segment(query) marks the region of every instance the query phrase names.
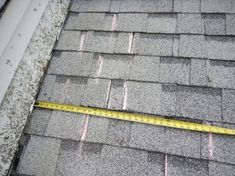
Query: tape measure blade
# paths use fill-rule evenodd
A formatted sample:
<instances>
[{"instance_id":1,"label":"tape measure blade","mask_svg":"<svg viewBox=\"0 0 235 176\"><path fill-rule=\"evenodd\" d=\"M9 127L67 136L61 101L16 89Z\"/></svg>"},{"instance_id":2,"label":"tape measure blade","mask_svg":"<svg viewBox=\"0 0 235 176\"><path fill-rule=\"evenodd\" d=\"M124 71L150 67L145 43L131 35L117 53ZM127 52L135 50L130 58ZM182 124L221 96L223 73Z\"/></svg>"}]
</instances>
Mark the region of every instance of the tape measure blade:
<instances>
[{"instance_id":1,"label":"tape measure blade","mask_svg":"<svg viewBox=\"0 0 235 176\"><path fill-rule=\"evenodd\" d=\"M109 118L122 120L135 122L148 124L168 127L187 130L193 131L206 132L222 134L231 135L235 135L235 130L233 129L224 128L220 127L203 124L189 122L172 119L166 119L162 117L158 116L151 116L126 112L108 110L99 108L86 107L78 106L48 102L40 101L36 101L34 105L34 107L44 108L49 109L57 110L61 110L69 112L73 112L78 113L91 115L104 117Z\"/></svg>"}]
</instances>

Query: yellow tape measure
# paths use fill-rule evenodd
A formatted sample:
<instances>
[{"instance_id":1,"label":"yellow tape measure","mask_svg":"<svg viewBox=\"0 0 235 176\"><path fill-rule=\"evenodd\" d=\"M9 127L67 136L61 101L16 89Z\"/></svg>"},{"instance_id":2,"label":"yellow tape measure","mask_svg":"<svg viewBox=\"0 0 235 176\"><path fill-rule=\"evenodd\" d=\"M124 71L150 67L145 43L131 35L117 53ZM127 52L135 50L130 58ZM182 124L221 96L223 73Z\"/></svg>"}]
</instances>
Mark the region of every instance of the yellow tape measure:
<instances>
[{"instance_id":1,"label":"yellow tape measure","mask_svg":"<svg viewBox=\"0 0 235 176\"><path fill-rule=\"evenodd\" d=\"M154 116L144 115L132 113L117 111L109 110L98 108L86 107L63 104L55 103L50 102L36 101L34 105L34 107L46 108L47 109L59 110L84 114L97 116L115 119L129 121L141 123L154 125L182 129L187 130L205 132L222 134L231 135L235 135L235 130L233 129L224 128L220 127L207 125L203 124L194 123L177 120L170 119L166 119L162 117L158 116Z\"/></svg>"}]
</instances>

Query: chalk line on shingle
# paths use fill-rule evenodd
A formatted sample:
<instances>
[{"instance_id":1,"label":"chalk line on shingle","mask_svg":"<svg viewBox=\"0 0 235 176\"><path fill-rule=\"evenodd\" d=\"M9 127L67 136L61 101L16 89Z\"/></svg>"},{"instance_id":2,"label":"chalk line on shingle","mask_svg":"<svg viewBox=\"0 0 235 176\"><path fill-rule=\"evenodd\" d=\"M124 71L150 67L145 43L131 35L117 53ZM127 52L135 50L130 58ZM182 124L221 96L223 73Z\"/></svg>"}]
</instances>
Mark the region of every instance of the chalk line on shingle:
<instances>
[{"instance_id":1,"label":"chalk line on shingle","mask_svg":"<svg viewBox=\"0 0 235 176\"><path fill-rule=\"evenodd\" d=\"M209 156L209 160L213 160L213 135L214 134L210 133L208 135L208 144Z\"/></svg>"},{"instance_id":2,"label":"chalk line on shingle","mask_svg":"<svg viewBox=\"0 0 235 176\"><path fill-rule=\"evenodd\" d=\"M114 31L116 29L117 19L117 14L114 14L113 18L112 23L111 31Z\"/></svg>"},{"instance_id":3,"label":"chalk line on shingle","mask_svg":"<svg viewBox=\"0 0 235 176\"><path fill-rule=\"evenodd\" d=\"M130 33L129 38L129 42L128 53L131 53L132 51L132 47L134 35L133 33Z\"/></svg>"},{"instance_id":4,"label":"chalk line on shingle","mask_svg":"<svg viewBox=\"0 0 235 176\"><path fill-rule=\"evenodd\" d=\"M122 109L125 110L127 106L127 85L126 84L128 83L124 82L124 87L123 85L124 89L124 94L123 107Z\"/></svg>"},{"instance_id":5,"label":"chalk line on shingle","mask_svg":"<svg viewBox=\"0 0 235 176\"><path fill-rule=\"evenodd\" d=\"M82 32L81 36L80 41L79 51L82 51L83 47L87 34L87 32Z\"/></svg>"},{"instance_id":6,"label":"chalk line on shingle","mask_svg":"<svg viewBox=\"0 0 235 176\"><path fill-rule=\"evenodd\" d=\"M100 75L103 63L103 59L102 55L99 55L98 61L98 65L97 74L96 74L98 78L99 76Z\"/></svg>"},{"instance_id":7,"label":"chalk line on shingle","mask_svg":"<svg viewBox=\"0 0 235 176\"><path fill-rule=\"evenodd\" d=\"M164 176L168 176L168 166L167 155L165 155L165 159L164 168Z\"/></svg>"},{"instance_id":8,"label":"chalk line on shingle","mask_svg":"<svg viewBox=\"0 0 235 176\"><path fill-rule=\"evenodd\" d=\"M110 106L110 101L108 100L110 100L111 86L112 81L110 80L108 87L107 96L106 100L107 104L107 106L105 107L109 108Z\"/></svg>"}]
</instances>

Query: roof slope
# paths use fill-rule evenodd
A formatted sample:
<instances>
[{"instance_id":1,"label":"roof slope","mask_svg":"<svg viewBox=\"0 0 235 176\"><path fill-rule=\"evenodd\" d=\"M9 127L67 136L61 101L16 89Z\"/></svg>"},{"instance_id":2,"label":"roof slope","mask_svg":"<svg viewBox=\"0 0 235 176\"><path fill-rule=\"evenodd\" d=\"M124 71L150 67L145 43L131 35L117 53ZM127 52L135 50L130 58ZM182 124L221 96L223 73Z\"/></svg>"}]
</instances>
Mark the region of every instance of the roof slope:
<instances>
[{"instance_id":1,"label":"roof slope","mask_svg":"<svg viewBox=\"0 0 235 176\"><path fill-rule=\"evenodd\" d=\"M75 0L71 6L66 22L56 46L37 100L61 102L80 105L168 116L173 118L234 128L235 118L235 1L230 0L97 0ZM235 169L235 137L202 133L114 120L77 114L38 109L36 108L30 118L25 133L23 149L16 173L31 175L154 175L176 176L181 175L199 176L234 175Z\"/></svg>"}]
</instances>

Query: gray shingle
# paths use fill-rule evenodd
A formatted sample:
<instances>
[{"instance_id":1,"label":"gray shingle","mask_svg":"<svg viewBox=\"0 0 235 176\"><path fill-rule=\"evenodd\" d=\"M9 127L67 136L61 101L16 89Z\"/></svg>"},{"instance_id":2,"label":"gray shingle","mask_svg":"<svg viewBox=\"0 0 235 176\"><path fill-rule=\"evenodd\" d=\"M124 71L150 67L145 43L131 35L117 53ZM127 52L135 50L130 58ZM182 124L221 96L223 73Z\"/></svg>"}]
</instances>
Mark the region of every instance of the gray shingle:
<instances>
[{"instance_id":1,"label":"gray shingle","mask_svg":"<svg viewBox=\"0 0 235 176\"><path fill-rule=\"evenodd\" d=\"M205 52L204 56L210 59L230 60L235 60L235 39L231 37L219 37L207 36L205 42L206 40L205 51Z\"/></svg>"},{"instance_id":2,"label":"gray shingle","mask_svg":"<svg viewBox=\"0 0 235 176\"><path fill-rule=\"evenodd\" d=\"M226 14L226 34L229 35L235 35L235 14Z\"/></svg>"},{"instance_id":3,"label":"gray shingle","mask_svg":"<svg viewBox=\"0 0 235 176\"><path fill-rule=\"evenodd\" d=\"M160 98L161 92L161 84L145 83L137 82L133 82L129 81L128 80L127 85L126 94L127 92L126 104L125 109L128 110L140 112L150 113L154 114L158 114L160 111L160 104L161 96Z\"/></svg>"},{"instance_id":4,"label":"gray shingle","mask_svg":"<svg viewBox=\"0 0 235 176\"><path fill-rule=\"evenodd\" d=\"M88 12L86 11L94 12L98 11L101 12L105 12L109 11L109 8L110 0L98 0L100 1L94 0L75 0L72 5L71 8L72 11L83 12Z\"/></svg>"},{"instance_id":5,"label":"gray shingle","mask_svg":"<svg viewBox=\"0 0 235 176\"><path fill-rule=\"evenodd\" d=\"M231 0L202 0L201 5L201 12L210 13L234 13L235 11L235 1Z\"/></svg>"},{"instance_id":6,"label":"gray shingle","mask_svg":"<svg viewBox=\"0 0 235 176\"><path fill-rule=\"evenodd\" d=\"M128 146L130 140L131 126L131 122L123 121L118 120L110 119L106 138L106 143L109 144L121 146Z\"/></svg>"},{"instance_id":7,"label":"gray shingle","mask_svg":"<svg viewBox=\"0 0 235 176\"><path fill-rule=\"evenodd\" d=\"M130 41L131 43L130 38L132 37L133 33L119 33L117 39L115 46L114 52L117 53L129 53L130 51L129 46L130 48Z\"/></svg>"},{"instance_id":8,"label":"gray shingle","mask_svg":"<svg viewBox=\"0 0 235 176\"><path fill-rule=\"evenodd\" d=\"M84 94L82 103L84 106L99 107L104 108L107 106L108 96L109 91L111 82L110 80L100 79L95 79L89 78L86 86Z\"/></svg>"},{"instance_id":9,"label":"gray shingle","mask_svg":"<svg viewBox=\"0 0 235 176\"><path fill-rule=\"evenodd\" d=\"M150 34L140 34L136 33L134 37L134 53L140 54L153 55L158 55L167 56L172 55L172 48L173 36L166 35Z\"/></svg>"},{"instance_id":10,"label":"gray shingle","mask_svg":"<svg viewBox=\"0 0 235 176\"><path fill-rule=\"evenodd\" d=\"M235 89L235 64L234 62L218 61L210 61L210 65L208 69L208 76L210 81L210 85L211 85L214 87L231 88Z\"/></svg>"},{"instance_id":11,"label":"gray shingle","mask_svg":"<svg viewBox=\"0 0 235 176\"><path fill-rule=\"evenodd\" d=\"M145 26L147 25L147 32L154 33L175 33L176 31L177 16L173 14L152 14L148 15L148 23L146 24L141 24ZM146 20L147 22L147 19Z\"/></svg>"},{"instance_id":12,"label":"gray shingle","mask_svg":"<svg viewBox=\"0 0 235 176\"><path fill-rule=\"evenodd\" d=\"M190 80L192 85L199 85L203 86L207 85L208 81L207 74L207 62L208 62L207 60L197 59L191 59L191 80Z\"/></svg>"},{"instance_id":13,"label":"gray shingle","mask_svg":"<svg viewBox=\"0 0 235 176\"><path fill-rule=\"evenodd\" d=\"M46 127L52 112L51 110L43 109L39 109L35 108L33 111L33 112L25 129L25 131L26 133L35 134L43 135L46 129Z\"/></svg>"},{"instance_id":14,"label":"gray shingle","mask_svg":"<svg viewBox=\"0 0 235 176\"><path fill-rule=\"evenodd\" d=\"M59 39L57 44L55 48L55 49L60 50L79 50L80 38L80 36L81 32L79 31L62 31L62 32Z\"/></svg>"},{"instance_id":15,"label":"gray shingle","mask_svg":"<svg viewBox=\"0 0 235 176\"><path fill-rule=\"evenodd\" d=\"M173 83L184 84L188 85L189 84L190 72L190 62L192 62L188 59L178 58L169 58L161 57L160 60L160 68L159 66L160 73L159 77L161 82L166 83Z\"/></svg>"},{"instance_id":16,"label":"gray shingle","mask_svg":"<svg viewBox=\"0 0 235 176\"><path fill-rule=\"evenodd\" d=\"M143 124L137 123L133 123L131 127L131 134L130 143L130 147L133 147L147 150L154 151L165 152L165 144L166 140L165 135L165 128L163 127L156 126Z\"/></svg>"},{"instance_id":17,"label":"gray shingle","mask_svg":"<svg viewBox=\"0 0 235 176\"><path fill-rule=\"evenodd\" d=\"M115 30L116 26L115 25L113 26L114 17L116 16L117 19L117 14L113 14L107 13L105 15L105 19L104 20L102 29L105 30L110 31L111 30Z\"/></svg>"},{"instance_id":18,"label":"gray shingle","mask_svg":"<svg viewBox=\"0 0 235 176\"><path fill-rule=\"evenodd\" d=\"M110 95L109 96L108 109L121 110L123 106L124 94L124 81L120 80L112 80L111 85Z\"/></svg>"},{"instance_id":19,"label":"gray shingle","mask_svg":"<svg viewBox=\"0 0 235 176\"><path fill-rule=\"evenodd\" d=\"M130 75L130 79L133 80L151 81L159 81L159 57L141 56L135 56L131 67Z\"/></svg>"},{"instance_id":20,"label":"gray shingle","mask_svg":"<svg viewBox=\"0 0 235 176\"><path fill-rule=\"evenodd\" d=\"M21 156L21 158L17 169L18 173L22 174L31 175L44 175L53 176L56 167L57 159L59 152L60 144L60 140L51 138L41 137L35 136L31 136L27 146L25 150Z\"/></svg>"},{"instance_id":21,"label":"gray shingle","mask_svg":"<svg viewBox=\"0 0 235 176\"><path fill-rule=\"evenodd\" d=\"M131 14L127 14L123 13L125 14L119 14L117 20L117 25L116 30L121 31L126 31L141 32L146 31L147 19L147 14L139 14L135 13Z\"/></svg>"},{"instance_id":22,"label":"gray shingle","mask_svg":"<svg viewBox=\"0 0 235 176\"><path fill-rule=\"evenodd\" d=\"M105 13L71 13L68 18L65 27L67 29L85 30L101 30L103 29L103 25L105 18Z\"/></svg>"},{"instance_id":23,"label":"gray shingle","mask_svg":"<svg viewBox=\"0 0 235 176\"><path fill-rule=\"evenodd\" d=\"M109 119L105 118L98 117L94 116L91 116L89 122L86 136L85 141L90 142L92 142L105 143L106 139L106 136L108 128Z\"/></svg>"},{"instance_id":24,"label":"gray shingle","mask_svg":"<svg viewBox=\"0 0 235 176\"><path fill-rule=\"evenodd\" d=\"M223 89L222 92L222 104L223 120L224 122L233 123L235 123L235 102L234 104L235 100L235 90L229 90Z\"/></svg>"},{"instance_id":25,"label":"gray shingle","mask_svg":"<svg viewBox=\"0 0 235 176\"><path fill-rule=\"evenodd\" d=\"M79 140L81 135L80 133L81 127L82 129L84 119L83 115L75 113L63 112L57 111L53 111L50 119L47 126L45 133L46 136L50 136L60 138L70 139L75 140Z\"/></svg>"},{"instance_id":26,"label":"gray shingle","mask_svg":"<svg viewBox=\"0 0 235 176\"><path fill-rule=\"evenodd\" d=\"M165 137L166 141L165 145L166 147L165 151L168 153L177 155L195 158L200 158L200 151L201 133L197 132L193 132L179 129L167 128L166 127L166 132Z\"/></svg>"},{"instance_id":27,"label":"gray shingle","mask_svg":"<svg viewBox=\"0 0 235 176\"><path fill-rule=\"evenodd\" d=\"M50 101L52 96L53 91L55 84L56 80L56 76L52 75L46 75L44 78L43 83L40 88L39 94L37 98L38 100L43 101Z\"/></svg>"},{"instance_id":28,"label":"gray shingle","mask_svg":"<svg viewBox=\"0 0 235 176\"><path fill-rule=\"evenodd\" d=\"M178 35L179 36L174 36L173 43L173 56L178 57L179 55L180 41L180 36Z\"/></svg>"},{"instance_id":29,"label":"gray shingle","mask_svg":"<svg viewBox=\"0 0 235 176\"><path fill-rule=\"evenodd\" d=\"M175 156L169 156L168 159L168 176L182 176L180 175L189 176L208 176L208 163L209 162L195 159L186 158Z\"/></svg>"},{"instance_id":30,"label":"gray shingle","mask_svg":"<svg viewBox=\"0 0 235 176\"><path fill-rule=\"evenodd\" d=\"M225 35L225 15L223 14L224 15L212 14L208 14L203 16L205 29L205 34L210 35Z\"/></svg>"},{"instance_id":31,"label":"gray shingle","mask_svg":"<svg viewBox=\"0 0 235 176\"><path fill-rule=\"evenodd\" d=\"M152 152L148 152L148 175L150 176L154 175L163 176L164 174L164 162L165 158L164 154L160 153Z\"/></svg>"},{"instance_id":32,"label":"gray shingle","mask_svg":"<svg viewBox=\"0 0 235 176\"><path fill-rule=\"evenodd\" d=\"M116 79L126 79L129 77L130 69L133 57L134 56L124 55L102 55L103 57L101 65L100 72L99 76L102 77Z\"/></svg>"},{"instance_id":33,"label":"gray shingle","mask_svg":"<svg viewBox=\"0 0 235 176\"><path fill-rule=\"evenodd\" d=\"M75 141L67 140L62 140L61 143L60 152L58 157L57 166L55 171L55 175L74 176L79 174L80 170L80 166L82 162L81 156L77 154L80 152L79 149L79 142Z\"/></svg>"},{"instance_id":34,"label":"gray shingle","mask_svg":"<svg viewBox=\"0 0 235 176\"><path fill-rule=\"evenodd\" d=\"M234 149L235 147L235 140L233 136L217 135L213 135L213 158L215 161L224 162L232 164L235 164L235 153Z\"/></svg>"},{"instance_id":35,"label":"gray shingle","mask_svg":"<svg viewBox=\"0 0 235 176\"><path fill-rule=\"evenodd\" d=\"M201 14L179 14L178 17L177 29L177 33L187 33L204 34L204 27L203 22L201 18Z\"/></svg>"},{"instance_id":36,"label":"gray shingle","mask_svg":"<svg viewBox=\"0 0 235 176\"><path fill-rule=\"evenodd\" d=\"M90 53L72 52L62 52L62 53L58 55L54 55L51 60L48 71L49 74L60 74L65 75L84 76L88 76L95 72L94 71L95 67L97 67L98 64L94 54Z\"/></svg>"},{"instance_id":37,"label":"gray shingle","mask_svg":"<svg viewBox=\"0 0 235 176\"><path fill-rule=\"evenodd\" d=\"M200 12L200 0L174 0L174 12L193 12L191 13L196 12L194 13Z\"/></svg>"},{"instance_id":38,"label":"gray shingle","mask_svg":"<svg viewBox=\"0 0 235 176\"><path fill-rule=\"evenodd\" d=\"M102 152L101 153L102 163L98 170L99 174L98 175L108 176L109 175L137 175L135 176L147 175L147 169L146 171L148 155L147 152L126 148L120 148L109 146L103 146Z\"/></svg>"},{"instance_id":39,"label":"gray shingle","mask_svg":"<svg viewBox=\"0 0 235 176\"><path fill-rule=\"evenodd\" d=\"M112 53L114 50L116 42L118 36L119 35L114 33L108 32L88 32L88 35L87 35L83 50L86 51L99 52Z\"/></svg>"},{"instance_id":40,"label":"gray shingle","mask_svg":"<svg viewBox=\"0 0 235 176\"><path fill-rule=\"evenodd\" d=\"M72 104L77 105L81 105L85 87L87 83L87 78L77 77L71 77L57 76L56 81L54 88L53 95L51 100L55 102L62 103Z\"/></svg>"},{"instance_id":41,"label":"gray shingle","mask_svg":"<svg viewBox=\"0 0 235 176\"><path fill-rule=\"evenodd\" d=\"M220 175L223 176L221 175L226 176L233 176L235 172L235 167L234 165L230 165L221 163L213 162L209 162L209 175L212 176L216 176Z\"/></svg>"},{"instance_id":42,"label":"gray shingle","mask_svg":"<svg viewBox=\"0 0 235 176\"><path fill-rule=\"evenodd\" d=\"M221 115L221 91L218 89L207 88L193 87L180 86L178 87L177 96L176 113L176 115L181 116L197 119L208 120L216 121L220 121L222 120Z\"/></svg>"},{"instance_id":43,"label":"gray shingle","mask_svg":"<svg viewBox=\"0 0 235 176\"><path fill-rule=\"evenodd\" d=\"M161 102L161 113L162 115L171 116L175 116L176 94L177 86L175 85L166 84L162 85Z\"/></svg>"},{"instance_id":44,"label":"gray shingle","mask_svg":"<svg viewBox=\"0 0 235 176\"><path fill-rule=\"evenodd\" d=\"M172 12L173 10L173 0L155 0L157 4L157 12Z\"/></svg>"},{"instance_id":45,"label":"gray shingle","mask_svg":"<svg viewBox=\"0 0 235 176\"><path fill-rule=\"evenodd\" d=\"M141 7L142 0L111 0L111 4L110 9L111 13L112 11L119 12L139 12Z\"/></svg>"},{"instance_id":46,"label":"gray shingle","mask_svg":"<svg viewBox=\"0 0 235 176\"><path fill-rule=\"evenodd\" d=\"M180 56L189 57L202 57L203 53L204 43L205 38L204 36L192 35L181 35L180 38L180 49L179 54Z\"/></svg>"}]
</instances>

